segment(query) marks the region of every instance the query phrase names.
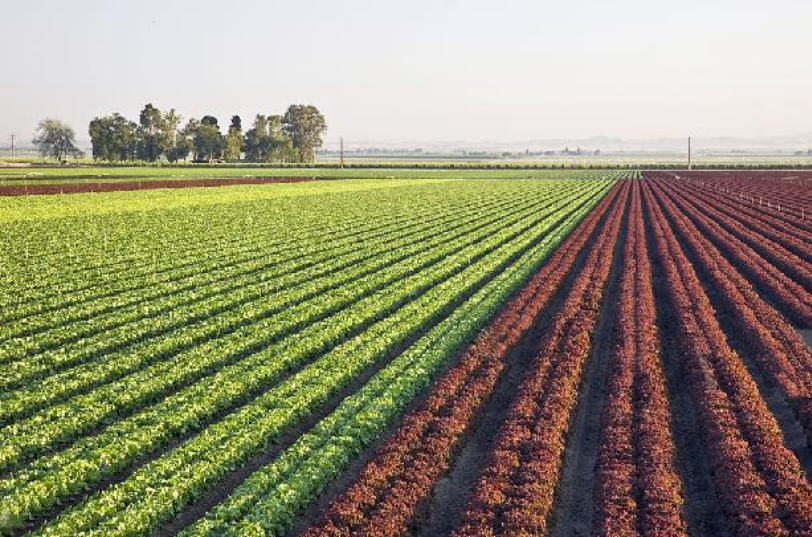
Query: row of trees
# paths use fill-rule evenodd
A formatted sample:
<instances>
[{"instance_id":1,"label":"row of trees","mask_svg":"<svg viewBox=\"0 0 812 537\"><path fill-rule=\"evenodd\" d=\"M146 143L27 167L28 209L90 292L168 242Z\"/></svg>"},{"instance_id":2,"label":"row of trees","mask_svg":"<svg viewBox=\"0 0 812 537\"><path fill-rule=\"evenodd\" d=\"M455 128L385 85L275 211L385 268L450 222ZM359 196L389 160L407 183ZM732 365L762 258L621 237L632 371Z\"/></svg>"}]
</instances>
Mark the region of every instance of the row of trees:
<instances>
[{"instance_id":1,"label":"row of trees","mask_svg":"<svg viewBox=\"0 0 812 537\"><path fill-rule=\"evenodd\" d=\"M315 158L315 149L322 146L322 136L326 128L326 121L318 109L311 105L291 105L283 115L257 115L251 128L244 133L240 116L234 115L226 132L222 133L216 117L208 115L200 119L191 118L181 127L182 117L173 109L163 111L148 103L141 112L137 123L116 113L90 121L89 129L94 159L109 161L142 160L154 162L163 159L172 162L192 158L196 161L228 160L233 161L243 159L258 162L312 162Z\"/></svg>"}]
</instances>

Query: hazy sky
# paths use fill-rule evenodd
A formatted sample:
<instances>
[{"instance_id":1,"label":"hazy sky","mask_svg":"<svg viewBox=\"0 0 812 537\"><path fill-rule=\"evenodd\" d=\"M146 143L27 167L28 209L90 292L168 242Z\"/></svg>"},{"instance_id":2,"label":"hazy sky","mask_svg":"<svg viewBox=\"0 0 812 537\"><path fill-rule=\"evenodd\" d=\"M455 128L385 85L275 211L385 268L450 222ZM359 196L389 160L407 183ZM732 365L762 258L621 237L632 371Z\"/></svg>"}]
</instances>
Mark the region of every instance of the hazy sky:
<instances>
[{"instance_id":1,"label":"hazy sky","mask_svg":"<svg viewBox=\"0 0 812 537\"><path fill-rule=\"evenodd\" d=\"M5 143L11 131L27 139L42 116L60 117L72 124L82 140L91 117L118 111L134 119L144 103L177 108L184 117L213 113L223 125L236 112L249 124L255 113L280 113L290 102L314 103L324 112L329 124L328 139L396 141L495 140L612 135L629 137L793 134L812 131L812 0L680 0L459 1L265 0L0 0L0 135Z\"/></svg>"}]
</instances>

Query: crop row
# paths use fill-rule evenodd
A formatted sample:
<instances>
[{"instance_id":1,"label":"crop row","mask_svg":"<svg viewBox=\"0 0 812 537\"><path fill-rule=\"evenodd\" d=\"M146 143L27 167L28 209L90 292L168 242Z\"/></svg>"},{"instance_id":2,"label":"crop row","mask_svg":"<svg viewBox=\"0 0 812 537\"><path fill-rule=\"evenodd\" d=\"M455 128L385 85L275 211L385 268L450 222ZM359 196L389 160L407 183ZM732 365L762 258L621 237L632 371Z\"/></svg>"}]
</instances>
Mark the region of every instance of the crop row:
<instances>
[{"instance_id":1,"label":"crop row","mask_svg":"<svg viewBox=\"0 0 812 537\"><path fill-rule=\"evenodd\" d=\"M181 283L191 282L190 287L232 278L232 274L249 273L253 267L271 266L301 257L303 253L322 254L332 250L339 250L345 242L382 236L399 226L407 229L423 222L417 218L426 214L419 214L413 219L389 217L381 219L376 226L362 224L339 237L335 231L308 237L304 234L294 240L264 241L263 236L268 230L251 230L245 234L246 244L211 244L215 249L200 249L192 260L184 256L177 256L186 263L161 263L156 270L139 271L136 267L130 267L124 272L108 269L98 283L79 289L52 285L47 288L54 292L41 295L29 292L23 294L29 303L10 308L3 320L11 329L4 335L8 338L17 335L31 335L48 327L48 323L55 320L62 323L82 321L134 304L145 304L177 290ZM149 253L162 252L154 246ZM446 215L441 214L432 218L439 219Z\"/></svg>"},{"instance_id":2,"label":"crop row","mask_svg":"<svg viewBox=\"0 0 812 537\"><path fill-rule=\"evenodd\" d=\"M149 304L167 294L233 279L242 274L249 275L263 268L289 265L298 260L300 264L291 270L297 270L318 264L322 260L346 251L348 245L414 229L418 230L443 221L453 221L453 216L467 214L479 207L485 210L494 200L476 199L451 209L429 206L427 213L420 212L408 217L383 216L375 225L360 225L344 232L343 236L333 236L338 230L326 234L312 233L311 237L298 237L294 241L266 244L260 238L251 236L252 240L245 248L232 246L220 250L197 252L195 263L180 269L173 265L159 278L151 273L143 277L136 277L132 270L110 276L105 285L95 285L84 291L71 290L68 296L60 290L48 300L35 296L34 310L11 309L20 321L18 329L13 322L14 317L3 320L9 327L4 339L18 334L27 336L49 327L56 323L60 326L72 321L81 321L127 307ZM225 257L222 250L229 254Z\"/></svg>"},{"instance_id":3,"label":"crop row","mask_svg":"<svg viewBox=\"0 0 812 537\"><path fill-rule=\"evenodd\" d=\"M286 531L295 518L349 463L427 385L443 364L459 351L497 310L499 306L538 266L566 233L595 203L591 202L569 218L550 237L528 252L512 266L500 274L490 283L377 376L366 386L299 440L276 461L252 475L224 502L211 511L206 518L184 531L185 535L219 535L242 534L253 531L275 534ZM423 467L415 479L420 479L427 468ZM399 362L410 361L409 370ZM390 530L382 534L393 534Z\"/></svg>"},{"instance_id":4,"label":"crop row","mask_svg":"<svg viewBox=\"0 0 812 537\"><path fill-rule=\"evenodd\" d=\"M611 536L658 535L688 535L683 510L682 483L676 467L676 450L670 426L671 412L660 354L660 341L656 323L655 299L642 210L639 184L635 184L628 215L629 226L624 249L619 296L615 324L616 345L611 355L609 379L606 386L607 396L603 413L595 483L595 535Z\"/></svg>"},{"instance_id":5,"label":"crop row","mask_svg":"<svg viewBox=\"0 0 812 537\"><path fill-rule=\"evenodd\" d=\"M784 446L782 434L739 356L728 346L725 336L714 315L714 311L690 262L683 252L673 231L649 187L644 185L645 199L658 259L666 275L666 290L670 311L676 322L682 369L686 374L718 495L735 532L744 535L806 535L812 527L812 491L793 453Z\"/></svg>"},{"instance_id":6,"label":"crop row","mask_svg":"<svg viewBox=\"0 0 812 537\"><path fill-rule=\"evenodd\" d=\"M558 315L545 333L539 354L534 358L517 389L506 418L500 427L484 467L473 488L460 525L454 532L455 536L512 535L545 534L560 473L569 425L578 398L581 376L592 349L591 334L599 313L621 231L621 226L629 192L627 185L610 216L605 229L596 239L583 267L579 272Z\"/></svg>"},{"instance_id":7,"label":"crop row","mask_svg":"<svg viewBox=\"0 0 812 537\"><path fill-rule=\"evenodd\" d=\"M261 350L272 351L274 342L295 331L305 330L307 335L325 327L326 342L336 337L336 329L356 330L401 305L405 301L454 274L471 261L489 252L501 243L496 239L523 233L544 218L545 214L534 213L531 205L524 213L505 222L496 221L473 235L464 235L416 255L403 257L397 250L380 256L382 265L374 267L380 269L395 260L390 270L379 270L349 286L332 285L329 279L326 286L282 293L258 306L250 303L234 312L239 329L224 331L219 328L236 322L228 315L200 325L201 334L164 340L147 340L127 356L105 362L115 372L135 367L136 373L49 408L45 411L0 430L3 446L0 452L0 467L5 467L53 445L69 441L107 420L127 414L130 409L137 409L223 366ZM290 297L303 292L316 298L314 303L291 304ZM145 369L137 368L147 357L162 357L161 361ZM107 370L92 362L88 375L99 375ZM424 278L407 278L430 267ZM22 413L30 399L22 399L18 404ZM42 399L44 392L33 391L30 397ZM368 315L360 316L352 313L358 309ZM483 242L482 237L490 234L492 239ZM173 351L179 344L183 352ZM352 270L361 271L366 267L360 266ZM53 389L63 391L57 383Z\"/></svg>"},{"instance_id":8,"label":"crop row","mask_svg":"<svg viewBox=\"0 0 812 537\"><path fill-rule=\"evenodd\" d=\"M812 220L806 211L812 204L812 200L808 194L808 190L800 189L782 182L775 177L760 177L756 174L738 174L732 175L716 173L712 174L695 174L687 176L694 184L698 184L703 190L725 196L733 200L737 199L741 202L749 202L749 206L757 212L809 233L812 232Z\"/></svg>"},{"instance_id":9,"label":"crop row","mask_svg":"<svg viewBox=\"0 0 812 537\"><path fill-rule=\"evenodd\" d=\"M773 300L780 309L801 326L812 326L812 295L805 289L812 288L812 277L798 278L798 283L781 271L783 267L772 263L740 240L741 235L729 232L720 224L724 222L724 217L714 214L700 205L690 204L679 194L661 184L657 184L660 191L668 193L670 200L682 209L703 236L707 238L759 289ZM804 264L799 258L791 261L799 266Z\"/></svg>"},{"instance_id":10,"label":"crop row","mask_svg":"<svg viewBox=\"0 0 812 537\"><path fill-rule=\"evenodd\" d=\"M739 222L719 211L709 204L688 193L682 192L680 194L703 211L708 217L713 217L715 221L765 259L807 288L812 288L812 265L808 262L788 249L766 237L753 229L754 222L750 219ZM791 248L802 253L807 249L808 245L802 241L794 241Z\"/></svg>"},{"instance_id":11,"label":"crop row","mask_svg":"<svg viewBox=\"0 0 812 537\"><path fill-rule=\"evenodd\" d=\"M569 236L515 298L506 305L492 323L472 343L457 363L436 382L424 403L403 419L403 423L367 465L349 488L331 504L318 524L308 529L306 535L398 534L404 531L422 502L426 499L439 476L448 468L455 448L474 417L493 390L504 365L505 356L534 323L540 312L544 310L566 275L573 267L580 252L621 190L616 186Z\"/></svg>"},{"instance_id":12,"label":"crop row","mask_svg":"<svg viewBox=\"0 0 812 537\"><path fill-rule=\"evenodd\" d=\"M308 182L317 180L316 177L236 177L234 178L186 179L157 180L147 181L83 182L77 183L18 185L6 185L0 186L0 196L62 195L67 194L128 191L154 189L220 187L224 186ZM323 177L318 180L330 180L332 178Z\"/></svg>"},{"instance_id":13,"label":"crop row","mask_svg":"<svg viewBox=\"0 0 812 537\"><path fill-rule=\"evenodd\" d=\"M795 359L796 367L812 371L812 355L784 317L757 294L753 288L752 283L745 278L721 255L727 248L715 248L713 244L725 244L714 237L713 233L702 234L692 222L688 222L677 229L686 233L686 241L697 257L696 262L720 288L731 288L727 293L720 295L729 309L735 312L738 322L746 321L740 327L745 327L747 322L759 322L765 338L768 334L773 338L765 340L768 353L779 352L774 361L780 363L780 353L785 352ZM678 206L669 198L663 198L663 204L675 217L683 221L686 216L696 221L703 217L694 207L682 205ZM809 302L809 293L804 289L798 289L800 301ZM731 283L736 285L737 291L730 287ZM736 295L740 298L732 300Z\"/></svg>"},{"instance_id":14,"label":"crop row","mask_svg":"<svg viewBox=\"0 0 812 537\"><path fill-rule=\"evenodd\" d=\"M701 193L702 199L707 201L717 211L745 226L751 231L759 234L784 248L808 263L812 261L812 252L809 247L812 242L812 234L807 233L776 218L772 215L758 212L742 199L732 198L724 194L703 189ZM684 188L680 190L686 194L690 193L689 189ZM652 174L656 179L667 177Z\"/></svg>"},{"instance_id":15,"label":"crop row","mask_svg":"<svg viewBox=\"0 0 812 537\"><path fill-rule=\"evenodd\" d=\"M321 275L317 273L296 286L300 273L262 283L226 297L220 297L210 309L193 310L187 315L202 322L166 339L150 338L133 347L126 347L120 352L111 352L110 347L97 359L1 396L5 403L0 418L20 417L50 402L100 386L123 376L143 370L142 375L153 380L164 371L169 371L175 384L187 378L179 376L175 368L189 360L189 353L217 336L222 342L241 337L257 323L265 325L265 339L272 341L320 319L377 290L442 259L447 254L476 242L481 235L513 221L528 216L534 204L515 215L507 213L477 220L466 222L463 234L452 225L436 237L424 232L425 240L396 241L386 244L373 243L357 249L355 260L369 260L361 265L342 261L338 270ZM199 362L203 373L228 355L221 353L208 355L208 362ZM97 390L92 396L106 398L110 389L117 390L116 385ZM71 357L83 356L81 347ZM162 319L158 317L152 320L159 327ZM274 291L272 299L264 298Z\"/></svg>"},{"instance_id":16,"label":"crop row","mask_svg":"<svg viewBox=\"0 0 812 537\"><path fill-rule=\"evenodd\" d=\"M375 229L379 221L401 219L411 214L431 214L430 209L449 205L449 197L437 198L431 185L411 185L404 190L402 182L394 181L391 188L373 189L363 192L364 199L381 209L381 220L368 218L354 196L333 195L316 185L310 185L297 196L286 196L284 205L272 199L238 197L233 190L209 197L218 202L201 208L169 205L172 210L161 210L161 205L152 201L164 202L168 193L130 201L144 207L142 212L125 211L121 214L98 212L104 201L76 203L83 211L70 217L71 226L55 225L65 220L47 218L15 222L10 226L0 223L0 229L7 227L6 240L0 246L7 255L0 257L0 268L6 268L3 286L16 292L9 305L24 303L35 305L45 297L63 295L93 288L108 283L122 272L135 276L171 274L177 270L195 265L189 262L202 255L239 251L256 253L296 245L298 241L352 235L356 229ZM450 202L487 198L487 193L501 190L492 186L483 189L473 188L462 191L459 185L442 185L443 190L458 190L457 194ZM55 204L37 200L32 209L48 208ZM196 196L186 195L183 201L195 202ZM531 190L552 188L552 182ZM119 196L109 196L110 201L120 202ZM72 271L69 267L82 267L83 271ZM33 273L38 275L36 281L29 277Z\"/></svg>"},{"instance_id":17,"label":"crop row","mask_svg":"<svg viewBox=\"0 0 812 537\"><path fill-rule=\"evenodd\" d=\"M385 358L392 349L429 330L541 240L551 226L565 218L572 209L563 209L540 222L513 226L482 240L483 255L471 261L440 284L434 285L417 298L376 323L364 332L340 344L306 367L252 400L177 448L139 468L124 482L107 488L42 528L44 535L95 531L101 534L109 534L122 527L132 532L144 532L166 520L252 456L260 452L272 441L301 422L345 388L361 373ZM459 267L461 259L449 257L450 264ZM251 376L261 372L254 368ZM101 460L95 459L97 469Z\"/></svg>"},{"instance_id":18,"label":"crop row","mask_svg":"<svg viewBox=\"0 0 812 537\"><path fill-rule=\"evenodd\" d=\"M706 236L701 235L683 213L666 198L660 201L670 217L680 224L676 227L694 257L696 266L705 273L716 289L720 290L719 300L724 307L732 313L731 319L739 335L747 344L747 353L753 356L756 362L792 405L808 437L812 431L812 416L809 412L812 392L812 353L781 314L759 297L747 280L716 250ZM663 195L658 188L657 193Z\"/></svg>"},{"instance_id":19,"label":"crop row","mask_svg":"<svg viewBox=\"0 0 812 537\"><path fill-rule=\"evenodd\" d=\"M292 426L372 363L379 359L399 341L422 329L481 279L470 277L504 258L503 250L513 243L520 250L541 230L562 217L555 215L515 225L480 242L477 256L464 250L447 258L436 276L442 284L407 281L395 291L370 296L339 318L328 318L307 328L298 338L287 338L268 348L246 350L247 358L222 369L205 382L194 384L136 415L112 425L98 435L84 439L67 450L39 460L1 485L9 493L6 498L14 513L37 512L58 500L127 467L134 461L183 433L198 427L201 420L256 394L260 395L182 446L138 471L141 476L150 467L173 468L168 462L181 452L197 461L194 450L209 441L222 444L228 438L221 435L238 420L248 420L230 430L243 431L242 442L248 451L231 452L207 447L224 457L246 457L264 445L265 437ZM36 483L44 480L59 482L56 494L46 491L45 498ZM282 384L273 384L287 368L297 369L316 358L310 365L288 377ZM270 412L285 399L284 394L301 396L305 402L294 405L292 401ZM222 475L231 465L211 467L215 475ZM325 381L308 390L301 387L316 382L320 373ZM143 480L134 477L121 486L138 484ZM264 427L260 436L253 428ZM330 351L319 359L318 353ZM82 474L84 479L71 479Z\"/></svg>"},{"instance_id":20,"label":"crop row","mask_svg":"<svg viewBox=\"0 0 812 537\"><path fill-rule=\"evenodd\" d=\"M81 304L91 299L114 296L127 290L143 288L150 283L161 283L182 277L193 272L200 261L214 270L228 270L232 257L237 259L279 249L286 249L301 241L324 240L373 231L398 219L393 215L387 215L379 226L356 215L349 214L328 227L315 232L302 229L297 233L286 230L282 233L271 233L267 223L258 223L236 236L221 235L201 237L197 240L177 240L177 235L164 228L151 242L129 255L125 233L119 228L125 223L134 224L124 219L119 222L105 220L103 229L88 233L81 244L91 253L99 241L109 250L117 253L99 259L97 263L93 257L82 261L84 278L78 280L65 273L59 263L66 261L46 250L46 245L36 250L37 258L43 249L42 262L48 264L35 283L20 277L9 283L17 284L19 295L12 301L10 296L7 305L15 307L3 313L5 321L55 309L60 306ZM178 221L189 222L183 215L177 215ZM128 278L122 279L117 276L126 271ZM64 301L52 303L61 296ZM230 232L232 226L225 226ZM347 234L347 227L353 230Z\"/></svg>"},{"instance_id":21,"label":"crop row","mask_svg":"<svg viewBox=\"0 0 812 537\"><path fill-rule=\"evenodd\" d=\"M694 172L689 174L705 181L709 184L719 187L730 189L738 187L760 192L771 193L793 199L812 201L812 195L810 195L808 187L812 178L808 171L802 172L777 171L769 172L758 172L754 171L745 173L729 171L720 171L716 172Z\"/></svg>"},{"instance_id":22,"label":"crop row","mask_svg":"<svg viewBox=\"0 0 812 537\"><path fill-rule=\"evenodd\" d=\"M483 193L468 193L450 207L445 199L427 199L405 214L399 211L387 213L385 205L380 208L384 211L379 219L372 220L352 206L336 214L330 213L334 220L320 227L318 217L307 225L297 226L292 230L278 222L279 230L269 229L270 224L261 219L247 229L229 222L225 227L232 231L232 236L221 239L207 237L200 246L194 241L191 246L196 246L193 261L189 257L189 247L183 248L158 239L142 246L140 253L151 259L158 253L162 258L156 268L154 261L146 264L147 270L142 271L129 259L126 269L127 278L121 278L122 273L114 267L105 267L98 281L81 280L84 288L62 287L66 276L61 273L58 281L49 282L43 294L26 291L19 296L26 299L29 309L7 308L19 318L41 311L49 311L66 303L86 307L89 300L114 296L119 299L124 292L173 281L197 272L208 272L214 280L223 272L227 274L235 263L267 258L269 252L286 254L287 259L294 259L290 251L309 248L315 253L333 245L333 241L344 242L384 232L394 226L401 225L405 228L430 220L441 218L455 211L465 210L467 206L485 205L494 198ZM119 232L117 237L108 239L109 247L117 252L127 246L127 235ZM170 229L159 232L159 238L165 234L182 244L190 240L185 236L182 241ZM169 221L173 225L178 225L175 220L186 223L189 219L180 214ZM118 226L105 223L104 234ZM86 241L84 248L90 250L95 239ZM196 226L192 223L190 234L196 233ZM119 259L123 256L118 252L111 260ZM516 194L507 191L505 199ZM16 317L3 317L4 322ZM302 217L295 214L294 222ZM573 188L573 184L561 188Z\"/></svg>"},{"instance_id":23,"label":"crop row","mask_svg":"<svg viewBox=\"0 0 812 537\"><path fill-rule=\"evenodd\" d=\"M93 214L71 217L74 226L66 230L56 230L49 220L17 223L17 232L5 246L10 256L16 256L20 268L9 270L6 276L9 285L23 294L19 299L29 303L63 292L74 292L92 288L108 281L110 276L125 270L135 276L169 273L192 266L189 256L235 250L247 251L257 245L272 247L293 244L296 239L312 237L314 233L303 226L281 226L277 215L272 212L259 218L245 217L238 219L228 216L227 210L220 214L207 211L203 222L201 212L178 209L169 213L150 211L143 214L130 214L100 217ZM335 204L323 222L315 213L313 222L328 224L323 230L319 225L315 234L340 236L341 223L345 226L370 224L349 205ZM249 214L268 211L268 204L259 202L242 206ZM65 271L63 265L69 262L79 262L84 269L81 276ZM43 277L34 281L21 276L33 269ZM179 225L185 226L187 233L179 237L177 231ZM297 224L300 215L294 210L289 216ZM137 234L131 233L133 225L145 232ZM37 244L29 239L35 235L41 240ZM237 236L233 231L239 226L242 232ZM24 259L25 251L33 255Z\"/></svg>"},{"instance_id":24,"label":"crop row","mask_svg":"<svg viewBox=\"0 0 812 537\"><path fill-rule=\"evenodd\" d=\"M470 233L482 224L483 217L490 223L500 215L506 218L536 200L516 206L502 205L488 208L497 216L474 210L470 216L458 215L459 222L451 223L442 221L378 238L374 237L363 243L343 244L341 250L314 255L318 264L303 256L286 264L253 275L252 285L247 285L235 274L236 284L228 280L212 289L196 287L189 291L192 298L191 303L186 305L185 315L177 315L173 308L161 306L161 301L151 304L149 308L135 307L132 313L125 309L107 317L106 324L123 327L118 331L89 328L90 323L53 330L64 337L63 344L49 352L41 352L33 358L7 366L4 372L2 385L6 388L23 380L33 378L100 357L109 362L114 351L144 340L154 343L158 335L171 334L173 330L204 321L211 325L208 330L224 330L211 321L216 314L223 316L247 307L271 293L281 291L292 292L296 287L309 286L320 278L334 280L343 272L349 278L343 282L337 281L332 286L342 285L354 279L353 274L363 273L379 253L388 253L399 248L409 249L410 255L419 252L421 241L431 242L432 246L443 243L432 239L443 233L447 241L456 236L451 232L459 229ZM45 343L30 342L30 347L41 348ZM64 341L76 339L75 345L66 345ZM36 342L49 338L39 337Z\"/></svg>"},{"instance_id":25,"label":"crop row","mask_svg":"<svg viewBox=\"0 0 812 537\"><path fill-rule=\"evenodd\" d=\"M737 534L807 535L812 519L810 488L795 456L784 445L782 435L746 368L728 344L693 268L710 278L743 338L757 349L760 367L773 370L774 381L795 382L812 363L808 351L781 314L763 301L725 256L781 280L771 268L749 245L765 239L748 231L740 221L661 181L646 185L648 216L659 264L665 268L669 306L661 314L676 318L681 348L694 399L720 497ZM606 535L687 534L680 479L676 469L674 444L669 427L670 409L659 352L654 300L639 187L634 186L617 323L618 347L614 353L604 417L596 490L596 533ZM492 372L499 370L509 345L502 347L489 330L500 330L496 322L476 340L478 345L489 344L494 351L474 348L436 384L426 403L405 419L404 423L362 471L359 478L332 504L318 524L308 529L305 535L404 534L439 477L447 470L458 441L487 392ZM556 437L554 423L567 428L567 419L549 412L546 428L529 429L533 419L502 427L513 436L511 445L500 431L497 441L515 449L492 453L485 475L480 477L459 535L540 534L546 532L566 432ZM265 510L244 521L245 511L220 511L220 519L197 527L207 532L279 530L262 524L262 515L284 500L279 496L265 501ZM785 389L801 418L810 401L803 389L790 383ZM533 453L534 444L525 440L535 433L553 447ZM481 369L461 369L472 351L480 356ZM525 403L543 405L549 389L541 389ZM577 399L577 381L574 388L562 401ZM689 260L681 249L679 236L694 258ZM737 232L751 239L747 244L736 242ZM487 474L501 463L502 473ZM554 408L567 414L567 403ZM486 380L463 372L475 370ZM522 458L537 455L534 463Z\"/></svg>"},{"instance_id":26,"label":"crop row","mask_svg":"<svg viewBox=\"0 0 812 537\"><path fill-rule=\"evenodd\" d=\"M791 250L809 253L809 245L803 241L791 239L791 249L788 249L753 228L759 224L752 218L747 218L740 215L736 217L731 216L683 189L668 188L668 182L660 181L660 185L679 197L682 202L692 204L707 217L711 219L715 227L734 237L737 245L737 251L742 248L749 254L759 258L774 266L786 275L782 284L789 285L793 284L791 278L798 282L795 286L802 286L806 288L812 288L812 265Z\"/></svg>"}]
</instances>

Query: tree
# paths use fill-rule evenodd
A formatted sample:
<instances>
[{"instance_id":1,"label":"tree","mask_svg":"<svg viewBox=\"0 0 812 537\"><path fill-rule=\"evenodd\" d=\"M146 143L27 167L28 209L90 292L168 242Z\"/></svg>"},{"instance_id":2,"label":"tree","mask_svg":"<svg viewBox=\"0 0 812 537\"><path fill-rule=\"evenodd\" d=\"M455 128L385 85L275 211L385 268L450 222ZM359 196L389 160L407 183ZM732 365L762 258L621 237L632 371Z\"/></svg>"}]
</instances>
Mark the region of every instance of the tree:
<instances>
[{"instance_id":1,"label":"tree","mask_svg":"<svg viewBox=\"0 0 812 537\"><path fill-rule=\"evenodd\" d=\"M32 143L37 146L42 156L47 157L52 157L61 162L66 156L70 155L78 157L84 153L75 146L75 133L72 128L60 120L51 118L46 118L39 123Z\"/></svg>"},{"instance_id":2,"label":"tree","mask_svg":"<svg viewBox=\"0 0 812 537\"><path fill-rule=\"evenodd\" d=\"M241 117L238 115L234 115L231 119L231 123L230 128L234 128L239 131L243 130L242 129L241 122Z\"/></svg>"},{"instance_id":3,"label":"tree","mask_svg":"<svg viewBox=\"0 0 812 537\"><path fill-rule=\"evenodd\" d=\"M177 132L174 145L167 151L166 156L169 161L174 163L180 160L184 160L188 158L188 155L194 151L194 142L187 123L187 127Z\"/></svg>"},{"instance_id":4,"label":"tree","mask_svg":"<svg viewBox=\"0 0 812 537\"><path fill-rule=\"evenodd\" d=\"M186 159L190 153L193 154L193 158L197 159L195 142L195 138L200 127L200 121L194 118L190 118L185 127L179 132L178 143L175 149L177 152L177 159Z\"/></svg>"},{"instance_id":5,"label":"tree","mask_svg":"<svg viewBox=\"0 0 812 537\"><path fill-rule=\"evenodd\" d=\"M211 161L216 158L219 158L222 153L224 144L222 135L220 132L216 117L206 115L198 122L193 119L187 127L192 138L195 155L195 160L206 160Z\"/></svg>"},{"instance_id":6,"label":"tree","mask_svg":"<svg viewBox=\"0 0 812 537\"><path fill-rule=\"evenodd\" d=\"M162 153L170 162L174 162L187 156L190 150L188 140L182 140L183 135L180 129L180 125L182 118L174 109L170 109L169 111L163 114L161 124L160 148Z\"/></svg>"},{"instance_id":7,"label":"tree","mask_svg":"<svg viewBox=\"0 0 812 537\"><path fill-rule=\"evenodd\" d=\"M92 149L94 159L110 161L132 160L136 158L139 141L138 125L116 113L109 116L94 118L89 125L89 134L91 139Z\"/></svg>"},{"instance_id":8,"label":"tree","mask_svg":"<svg viewBox=\"0 0 812 537\"><path fill-rule=\"evenodd\" d=\"M224 158L227 160L239 160L242 154L244 143L241 125L241 119L239 115L233 115L228 132L225 138L224 149Z\"/></svg>"},{"instance_id":9,"label":"tree","mask_svg":"<svg viewBox=\"0 0 812 537\"><path fill-rule=\"evenodd\" d=\"M283 119L283 132L289 136L301 162L313 162L315 158L315 149L322 146L322 135L327 127L325 118L315 106L309 105L291 105L286 112Z\"/></svg>"},{"instance_id":10,"label":"tree","mask_svg":"<svg viewBox=\"0 0 812 537\"><path fill-rule=\"evenodd\" d=\"M256 114L252 128L247 131L245 135L245 149L246 159L257 162L266 161L270 144L270 140L268 132L268 122L267 117L261 114Z\"/></svg>"},{"instance_id":11,"label":"tree","mask_svg":"<svg viewBox=\"0 0 812 537\"><path fill-rule=\"evenodd\" d=\"M298 154L293 145L291 137L286 134L284 130L284 119L282 115L272 115L268 117L268 128L270 143L268 160L276 162L296 162L298 158Z\"/></svg>"},{"instance_id":12,"label":"tree","mask_svg":"<svg viewBox=\"0 0 812 537\"><path fill-rule=\"evenodd\" d=\"M296 162L299 158L298 152L294 148L291 138L284 132L283 115L274 115L266 116L258 113L254 121L253 127L246 132L245 139L245 153L248 160L259 162Z\"/></svg>"},{"instance_id":13,"label":"tree","mask_svg":"<svg viewBox=\"0 0 812 537\"><path fill-rule=\"evenodd\" d=\"M163 118L161 111L149 102L140 113L139 118L141 141L139 149L139 158L152 162L156 161L161 155L163 151L162 135L164 131Z\"/></svg>"},{"instance_id":14,"label":"tree","mask_svg":"<svg viewBox=\"0 0 812 537\"><path fill-rule=\"evenodd\" d=\"M140 113L137 123L126 119L117 113L92 119L88 127L95 159L113 161L140 159L152 162L164 158L173 163L192 155L195 160L209 162L215 159L240 160L244 154L247 160L258 162L313 162L316 148L322 146L322 135L326 128L326 121L316 107L307 105L291 105L284 115L256 115L252 128L243 134L241 116L233 115L225 136L221 132L216 117L208 115L199 120L191 119L180 129L182 117L173 109L163 112L149 102Z\"/></svg>"}]
</instances>

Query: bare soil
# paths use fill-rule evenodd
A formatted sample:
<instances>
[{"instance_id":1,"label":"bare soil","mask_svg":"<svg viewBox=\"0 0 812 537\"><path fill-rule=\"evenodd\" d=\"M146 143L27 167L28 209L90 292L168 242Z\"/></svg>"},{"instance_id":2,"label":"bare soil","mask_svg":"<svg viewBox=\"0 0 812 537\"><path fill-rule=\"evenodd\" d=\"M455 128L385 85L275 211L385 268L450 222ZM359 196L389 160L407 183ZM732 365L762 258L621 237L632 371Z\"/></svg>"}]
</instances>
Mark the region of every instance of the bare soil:
<instances>
[{"instance_id":1,"label":"bare soil","mask_svg":"<svg viewBox=\"0 0 812 537\"><path fill-rule=\"evenodd\" d=\"M808 348L812 349L812 329L802 329L798 328L797 331L804 341Z\"/></svg>"}]
</instances>

